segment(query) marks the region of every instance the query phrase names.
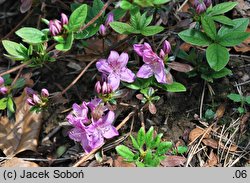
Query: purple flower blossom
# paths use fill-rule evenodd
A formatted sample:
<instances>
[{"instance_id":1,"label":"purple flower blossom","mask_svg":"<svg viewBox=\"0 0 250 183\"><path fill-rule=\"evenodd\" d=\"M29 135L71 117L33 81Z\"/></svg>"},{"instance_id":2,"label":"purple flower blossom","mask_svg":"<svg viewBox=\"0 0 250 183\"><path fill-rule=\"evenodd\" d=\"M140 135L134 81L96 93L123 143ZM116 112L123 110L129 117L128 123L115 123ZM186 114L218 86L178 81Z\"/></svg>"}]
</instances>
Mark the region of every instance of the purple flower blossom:
<instances>
[{"instance_id":1,"label":"purple flower blossom","mask_svg":"<svg viewBox=\"0 0 250 183\"><path fill-rule=\"evenodd\" d=\"M34 0L21 0L21 4L20 9L21 13L25 13L26 12L31 8L32 4L32 1Z\"/></svg>"},{"instance_id":2,"label":"purple flower blossom","mask_svg":"<svg viewBox=\"0 0 250 183\"><path fill-rule=\"evenodd\" d=\"M88 110L87 103L84 102L80 105L76 104L75 102L72 107L73 110L66 118L69 122L70 123L74 126L79 128L83 128L85 123L89 122L88 115Z\"/></svg>"},{"instance_id":3,"label":"purple flower blossom","mask_svg":"<svg viewBox=\"0 0 250 183\"><path fill-rule=\"evenodd\" d=\"M108 27L110 23L114 21L114 14L113 13L109 13L105 22L105 26Z\"/></svg>"},{"instance_id":4,"label":"purple flower blossom","mask_svg":"<svg viewBox=\"0 0 250 183\"><path fill-rule=\"evenodd\" d=\"M49 93L47 89L43 88L41 91L41 95L44 99L45 98L49 96Z\"/></svg>"},{"instance_id":5,"label":"purple flower blossom","mask_svg":"<svg viewBox=\"0 0 250 183\"><path fill-rule=\"evenodd\" d=\"M206 6L203 2L199 4L196 8L196 13L199 14L200 14L206 11Z\"/></svg>"},{"instance_id":6,"label":"purple flower blossom","mask_svg":"<svg viewBox=\"0 0 250 183\"><path fill-rule=\"evenodd\" d=\"M107 29L102 23L99 29L99 31L100 35L105 36L107 32Z\"/></svg>"},{"instance_id":7,"label":"purple flower blossom","mask_svg":"<svg viewBox=\"0 0 250 183\"><path fill-rule=\"evenodd\" d=\"M107 81L112 87L113 91L114 91L119 87L120 83L120 81L124 81L130 83L134 81L135 79L135 74L130 70L126 67L129 58L127 53L123 53L120 55L115 51L111 51L110 55L109 55L108 59L100 59L96 64L96 66L99 72L103 73L104 76L107 77Z\"/></svg>"},{"instance_id":8,"label":"purple flower blossom","mask_svg":"<svg viewBox=\"0 0 250 183\"><path fill-rule=\"evenodd\" d=\"M145 44L136 44L134 45L134 49L138 55L143 57L143 60L145 64L141 66L141 67L137 73L137 77L142 78L148 78L154 75L156 79L159 83L166 83L166 76L164 63L162 59L155 53L153 51L151 47L148 43L143 43Z\"/></svg>"},{"instance_id":9,"label":"purple flower blossom","mask_svg":"<svg viewBox=\"0 0 250 183\"><path fill-rule=\"evenodd\" d=\"M48 101L49 94L48 90L44 88L41 90L41 94L40 95L35 92L35 91L30 88L25 88L26 93L28 96L27 100L26 101L29 105L34 106L40 108L44 107L44 105L45 107Z\"/></svg>"},{"instance_id":10,"label":"purple flower blossom","mask_svg":"<svg viewBox=\"0 0 250 183\"><path fill-rule=\"evenodd\" d=\"M109 111L106 115L96 121L94 119L92 122L86 129L87 134L87 138L89 142L89 146L92 148L96 148L104 144L104 138L109 139L119 134L115 127L111 124L114 120L115 115L113 111Z\"/></svg>"},{"instance_id":11,"label":"purple flower blossom","mask_svg":"<svg viewBox=\"0 0 250 183\"><path fill-rule=\"evenodd\" d=\"M211 6L212 2L211 0L203 0L203 1L205 4L207 8Z\"/></svg>"},{"instance_id":12,"label":"purple flower blossom","mask_svg":"<svg viewBox=\"0 0 250 183\"><path fill-rule=\"evenodd\" d=\"M68 18L66 14L62 13L61 14L61 22L62 26L65 25L69 24L68 23Z\"/></svg>"}]
</instances>

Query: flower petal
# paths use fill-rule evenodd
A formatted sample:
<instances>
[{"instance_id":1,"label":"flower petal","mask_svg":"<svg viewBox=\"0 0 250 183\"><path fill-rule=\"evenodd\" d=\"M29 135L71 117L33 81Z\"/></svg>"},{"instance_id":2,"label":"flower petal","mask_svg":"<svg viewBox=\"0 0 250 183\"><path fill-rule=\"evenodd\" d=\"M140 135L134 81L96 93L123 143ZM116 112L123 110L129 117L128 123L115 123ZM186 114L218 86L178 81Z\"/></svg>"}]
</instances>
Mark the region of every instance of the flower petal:
<instances>
[{"instance_id":1,"label":"flower petal","mask_svg":"<svg viewBox=\"0 0 250 183\"><path fill-rule=\"evenodd\" d=\"M150 65L146 64L144 64L144 66L143 64L137 73L137 75L136 76L140 78L148 78L152 76L153 75L153 71Z\"/></svg>"},{"instance_id":2,"label":"flower petal","mask_svg":"<svg viewBox=\"0 0 250 183\"><path fill-rule=\"evenodd\" d=\"M163 63L158 63L156 64L155 62L154 67L154 72L153 70L156 80L160 83L166 83L166 76L165 69Z\"/></svg>"},{"instance_id":3,"label":"flower petal","mask_svg":"<svg viewBox=\"0 0 250 183\"><path fill-rule=\"evenodd\" d=\"M127 53L122 53L119 57L117 61L118 67L121 69L125 67L127 65L128 61L129 58Z\"/></svg>"},{"instance_id":4,"label":"flower petal","mask_svg":"<svg viewBox=\"0 0 250 183\"><path fill-rule=\"evenodd\" d=\"M140 44L134 44L133 47L135 52L140 56L142 56L143 55L144 45Z\"/></svg>"},{"instance_id":5,"label":"flower petal","mask_svg":"<svg viewBox=\"0 0 250 183\"><path fill-rule=\"evenodd\" d=\"M106 130L104 130L102 135L107 139L109 139L120 134L118 133L117 129L113 126L108 126L110 127L106 128Z\"/></svg>"},{"instance_id":6,"label":"flower petal","mask_svg":"<svg viewBox=\"0 0 250 183\"><path fill-rule=\"evenodd\" d=\"M106 59L100 59L96 64L96 66L99 72L101 72L105 74L109 74L112 70L109 65Z\"/></svg>"},{"instance_id":7,"label":"flower petal","mask_svg":"<svg viewBox=\"0 0 250 183\"><path fill-rule=\"evenodd\" d=\"M118 52L114 51L111 51L109 56L107 60L108 64L112 65L116 65L117 63L118 58L119 60L119 56Z\"/></svg>"},{"instance_id":8,"label":"flower petal","mask_svg":"<svg viewBox=\"0 0 250 183\"><path fill-rule=\"evenodd\" d=\"M104 126L109 125L113 123L115 117L115 113L113 111L109 111L103 118L103 124Z\"/></svg>"},{"instance_id":9,"label":"flower petal","mask_svg":"<svg viewBox=\"0 0 250 183\"><path fill-rule=\"evenodd\" d=\"M113 91L114 91L119 87L120 83L120 77L119 76L114 74L110 74L107 79L108 79L108 85L109 83L112 87Z\"/></svg>"},{"instance_id":10,"label":"flower petal","mask_svg":"<svg viewBox=\"0 0 250 183\"><path fill-rule=\"evenodd\" d=\"M122 70L121 68L120 76L121 80L129 83L133 82L135 79L135 75L131 70L127 68L123 68Z\"/></svg>"}]
</instances>

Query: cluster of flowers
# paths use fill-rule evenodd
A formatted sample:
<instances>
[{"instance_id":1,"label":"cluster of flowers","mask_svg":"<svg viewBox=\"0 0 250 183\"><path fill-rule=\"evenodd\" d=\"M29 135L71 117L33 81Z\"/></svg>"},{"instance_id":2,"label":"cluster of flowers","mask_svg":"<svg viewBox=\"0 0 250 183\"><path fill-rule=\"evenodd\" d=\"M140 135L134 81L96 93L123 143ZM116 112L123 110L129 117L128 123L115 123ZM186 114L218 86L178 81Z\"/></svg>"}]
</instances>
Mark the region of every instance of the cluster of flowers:
<instances>
[{"instance_id":1,"label":"cluster of flowers","mask_svg":"<svg viewBox=\"0 0 250 183\"><path fill-rule=\"evenodd\" d=\"M105 36L107 33L108 28L110 27L109 24L114 21L114 17L113 13L109 13L105 22L105 24L101 24L100 29L99 27L99 31L100 35Z\"/></svg>"},{"instance_id":2,"label":"cluster of flowers","mask_svg":"<svg viewBox=\"0 0 250 183\"><path fill-rule=\"evenodd\" d=\"M27 101L27 103L33 107L36 107L40 109L41 108L45 107L48 101L49 94L48 90L44 88L41 90L41 94L40 95L36 93L33 89L29 88L26 88L26 92L28 96Z\"/></svg>"},{"instance_id":3,"label":"cluster of flowers","mask_svg":"<svg viewBox=\"0 0 250 183\"><path fill-rule=\"evenodd\" d=\"M116 129L113 125L115 114L113 111L109 110L107 106L105 101L99 98L95 98L89 102L84 102L80 105L76 104L77 103L73 104L73 110L67 117L68 122L73 126L69 133L69 137L73 140L80 142L82 146L86 153L88 153L92 150L104 144L104 138L109 139L113 137L118 135L118 131ZM121 53L119 56L119 53L115 51L111 51L107 59L101 59L95 64L99 72L102 73L102 82L98 81L95 86L95 89L98 94L106 95L112 93L118 89L121 81L130 83L134 82L136 76L131 70L127 68L129 57L127 53ZM169 41L164 41L163 46L160 52L160 57L156 54L148 43L140 44L135 44L134 49L137 54L143 58L144 63L137 73L137 77L144 78L148 78L154 75L159 83L166 83L166 76L165 71L164 60L171 51L171 47Z\"/></svg>"},{"instance_id":4,"label":"cluster of flowers","mask_svg":"<svg viewBox=\"0 0 250 183\"><path fill-rule=\"evenodd\" d=\"M115 127L112 124L114 120L115 116L114 112L109 110L104 104L101 99L96 98L87 103L83 102L81 105L75 104L77 103L73 104L73 110L67 117L68 122L75 127L69 131L69 136L71 139L81 143L82 146L86 153L88 153L94 149L104 144L104 138L109 139L119 134ZM90 118L88 117L90 112Z\"/></svg>"},{"instance_id":5,"label":"cluster of flowers","mask_svg":"<svg viewBox=\"0 0 250 183\"><path fill-rule=\"evenodd\" d=\"M3 78L0 76L0 94L4 95L8 92L8 88L6 86L5 88L4 82L5 82Z\"/></svg>"},{"instance_id":6,"label":"cluster of flowers","mask_svg":"<svg viewBox=\"0 0 250 183\"><path fill-rule=\"evenodd\" d=\"M55 36L61 33L62 33L63 27L63 26L68 24L68 17L63 13L61 13L61 21L56 19L52 20L49 21L49 30L52 36Z\"/></svg>"},{"instance_id":7,"label":"cluster of flowers","mask_svg":"<svg viewBox=\"0 0 250 183\"><path fill-rule=\"evenodd\" d=\"M197 14L200 14L206 11L207 8L211 6L212 2L211 0L195 0L194 2L194 6Z\"/></svg>"}]
</instances>

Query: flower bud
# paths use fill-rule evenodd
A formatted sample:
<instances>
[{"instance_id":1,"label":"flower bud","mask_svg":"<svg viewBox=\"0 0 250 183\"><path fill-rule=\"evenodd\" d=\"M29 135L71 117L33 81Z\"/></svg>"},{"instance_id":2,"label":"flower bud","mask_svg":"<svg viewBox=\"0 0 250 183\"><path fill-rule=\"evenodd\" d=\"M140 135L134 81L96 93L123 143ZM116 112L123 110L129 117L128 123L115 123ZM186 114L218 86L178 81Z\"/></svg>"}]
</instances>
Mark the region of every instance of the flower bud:
<instances>
[{"instance_id":1,"label":"flower bud","mask_svg":"<svg viewBox=\"0 0 250 183\"><path fill-rule=\"evenodd\" d=\"M4 84L4 80L0 75L0 86Z\"/></svg>"},{"instance_id":2,"label":"flower bud","mask_svg":"<svg viewBox=\"0 0 250 183\"><path fill-rule=\"evenodd\" d=\"M107 93L112 93L113 89L111 84L108 83L107 86Z\"/></svg>"},{"instance_id":3,"label":"flower bud","mask_svg":"<svg viewBox=\"0 0 250 183\"><path fill-rule=\"evenodd\" d=\"M26 94L31 97L34 93L35 95L35 91L32 89L28 87L25 89Z\"/></svg>"},{"instance_id":4,"label":"flower bud","mask_svg":"<svg viewBox=\"0 0 250 183\"><path fill-rule=\"evenodd\" d=\"M62 26L65 25L69 24L68 23L68 17L65 15L67 14L61 13L61 20Z\"/></svg>"},{"instance_id":5,"label":"flower bud","mask_svg":"<svg viewBox=\"0 0 250 183\"><path fill-rule=\"evenodd\" d=\"M49 26L50 34L51 32L52 36L56 36L57 35L61 32L62 28L61 23L59 20L50 20L49 22Z\"/></svg>"},{"instance_id":6,"label":"flower bud","mask_svg":"<svg viewBox=\"0 0 250 183\"><path fill-rule=\"evenodd\" d=\"M114 21L114 14L113 13L109 13L105 22L105 26L108 27L110 23Z\"/></svg>"},{"instance_id":7,"label":"flower bud","mask_svg":"<svg viewBox=\"0 0 250 183\"><path fill-rule=\"evenodd\" d=\"M107 31L106 27L102 24L99 29L99 33L103 36L105 36Z\"/></svg>"},{"instance_id":8,"label":"flower bud","mask_svg":"<svg viewBox=\"0 0 250 183\"><path fill-rule=\"evenodd\" d=\"M211 0L205 0L203 1L207 8L211 6L212 2Z\"/></svg>"},{"instance_id":9,"label":"flower bud","mask_svg":"<svg viewBox=\"0 0 250 183\"><path fill-rule=\"evenodd\" d=\"M171 51L171 45L170 44L166 39L163 44L163 52L164 50L165 54L169 54Z\"/></svg>"},{"instance_id":10,"label":"flower bud","mask_svg":"<svg viewBox=\"0 0 250 183\"><path fill-rule=\"evenodd\" d=\"M33 98L28 98L26 101L29 105L34 106L35 106L35 104L32 99Z\"/></svg>"},{"instance_id":11,"label":"flower bud","mask_svg":"<svg viewBox=\"0 0 250 183\"><path fill-rule=\"evenodd\" d=\"M108 87L106 82L103 82L102 89L102 94L107 94L108 93L107 90L108 92Z\"/></svg>"},{"instance_id":12,"label":"flower bud","mask_svg":"<svg viewBox=\"0 0 250 183\"><path fill-rule=\"evenodd\" d=\"M206 11L206 6L203 2L199 4L196 8L196 13L199 14L200 14Z\"/></svg>"},{"instance_id":13,"label":"flower bud","mask_svg":"<svg viewBox=\"0 0 250 183\"><path fill-rule=\"evenodd\" d=\"M163 50L162 48L160 51L160 56L164 61L164 59L166 55L166 54Z\"/></svg>"},{"instance_id":14,"label":"flower bud","mask_svg":"<svg viewBox=\"0 0 250 183\"><path fill-rule=\"evenodd\" d=\"M49 95L49 93L47 89L43 88L41 91L41 95L43 98L47 98Z\"/></svg>"},{"instance_id":15,"label":"flower bud","mask_svg":"<svg viewBox=\"0 0 250 183\"><path fill-rule=\"evenodd\" d=\"M33 95L33 102L36 104L41 104L42 102L42 101L38 95L34 94Z\"/></svg>"},{"instance_id":16,"label":"flower bud","mask_svg":"<svg viewBox=\"0 0 250 183\"><path fill-rule=\"evenodd\" d=\"M0 93L4 95L8 92L8 88L6 87L0 87Z\"/></svg>"},{"instance_id":17,"label":"flower bud","mask_svg":"<svg viewBox=\"0 0 250 183\"><path fill-rule=\"evenodd\" d=\"M101 93L101 85L99 80L95 85L95 90L98 94Z\"/></svg>"}]
</instances>

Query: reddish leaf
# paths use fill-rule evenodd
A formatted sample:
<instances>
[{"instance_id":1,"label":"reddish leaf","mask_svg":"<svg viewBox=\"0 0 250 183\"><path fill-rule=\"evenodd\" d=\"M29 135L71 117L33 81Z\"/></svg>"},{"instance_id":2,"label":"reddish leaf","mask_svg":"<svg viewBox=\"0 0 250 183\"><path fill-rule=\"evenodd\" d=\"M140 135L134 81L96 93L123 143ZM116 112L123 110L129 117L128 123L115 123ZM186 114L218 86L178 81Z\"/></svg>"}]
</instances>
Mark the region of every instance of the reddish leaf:
<instances>
[{"instance_id":1,"label":"reddish leaf","mask_svg":"<svg viewBox=\"0 0 250 183\"><path fill-rule=\"evenodd\" d=\"M184 73L189 72L193 70L193 67L187 64L185 64L177 62L172 62L168 64L169 67L177 71L182 72L186 72Z\"/></svg>"},{"instance_id":2,"label":"reddish leaf","mask_svg":"<svg viewBox=\"0 0 250 183\"><path fill-rule=\"evenodd\" d=\"M205 130L204 130L200 128L196 128L192 130L189 135L189 139L192 143L194 141L205 133ZM208 138L209 137L209 133L208 132L205 136L205 138Z\"/></svg>"},{"instance_id":3,"label":"reddish leaf","mask_svg":"<svg viewBox=\"0 0 250 183\"><path fill-rule=\"evenodd\" d=\"M117 167L135 167L137 166L133 163L129 163L125 161L124 160L121 156L117 156L119 157L116 157L114 161L114 165L112 166Z\"/></svg>"},{"instance_id":4,"label":"reddish leaf","mask_svg":"<svg viewBox=\"0 0 250 183\"><path fill-rule=\"evenodd\" d=\"M182 165L186 162L186 158L181 156L177 156L171 155L169 156L168 156L164 159L166 160L161 161L161 165L164 167L174 167Z\"/></svg>"}]
</instances>

